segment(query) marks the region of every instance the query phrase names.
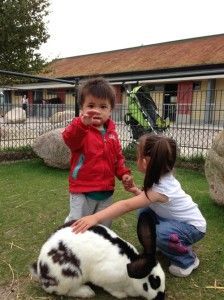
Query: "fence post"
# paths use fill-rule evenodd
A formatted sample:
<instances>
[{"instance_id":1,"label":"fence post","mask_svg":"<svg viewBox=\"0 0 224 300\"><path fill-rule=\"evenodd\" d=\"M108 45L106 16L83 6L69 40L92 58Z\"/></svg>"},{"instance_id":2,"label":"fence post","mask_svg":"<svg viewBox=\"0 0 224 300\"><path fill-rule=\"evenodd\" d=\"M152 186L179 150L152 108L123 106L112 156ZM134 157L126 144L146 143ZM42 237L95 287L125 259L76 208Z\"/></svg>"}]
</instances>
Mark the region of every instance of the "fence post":
<instances>
[{"instance_id":1,"label":"fence post","mask_svg":"<svg viewBox=\"0 0 224 300\"><path fill-rule=\"evenodd\" d=\"M78 96L78 91L79 79L76 79L75 85L75 89L74 93L75 97L75 115L76 117L79 116L79 111Z\"/></svg>"}]
</instances>

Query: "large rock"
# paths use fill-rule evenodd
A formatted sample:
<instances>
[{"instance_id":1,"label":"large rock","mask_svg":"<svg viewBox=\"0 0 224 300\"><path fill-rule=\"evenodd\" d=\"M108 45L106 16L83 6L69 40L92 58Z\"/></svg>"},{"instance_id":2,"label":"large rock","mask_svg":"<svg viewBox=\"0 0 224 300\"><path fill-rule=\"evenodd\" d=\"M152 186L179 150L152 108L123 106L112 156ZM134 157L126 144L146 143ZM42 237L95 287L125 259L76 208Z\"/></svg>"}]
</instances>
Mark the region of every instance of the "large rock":
<instances>
[{"instance_id":1,"label":"large rock","mask_svg":"<svg viewBox=\"0 0 224 300\"><path fill-rule=\"evenodd\" d=\"M56 123L64 123L62 122L68 121L70 122L75 116L75 111L64 111L62 112L58 112L53 115L49 118L49 122L53 124Z\"/></svg>"},{"instance_id":2,"label":"large rock","mask_svg":"<svg viewBox=\"0 0 224 300\"><path fill-rule=\"evenodd\" d=\"M205 173L207 180L209 184L209 188L210 194L212 198L216 203L220 205L224 205L224 131L223 131L217 135L214 140L212 147L208 151L206 160L205 165Z\"/></svg>"},{"instance_id":3,"label":"large rock","mask_svg":"<svg viewBox=\"0 0 224 300\"><path fill-rule=\"evenodd\" d=\"M25 123L26 119L26 112L21 108L17 108L19 107L15 108L7 112L4 116L4 122L8 124Z\"/></svg>"},{"instance_id":4,"label":"large rock","mask_svg":"<svg viewBox=\"0 0 224 300\"><path fill-rule=\"evenodd\" d=\"M32 147L34 151L39 157L43 159L46 164L46 165L62 169L68 169L70 165L70 151L68 147L66 146L64 142L61 134L64 129L65 128L59 128L54 130L47 132L36 139Z\"/></svg>"}]
</instances>

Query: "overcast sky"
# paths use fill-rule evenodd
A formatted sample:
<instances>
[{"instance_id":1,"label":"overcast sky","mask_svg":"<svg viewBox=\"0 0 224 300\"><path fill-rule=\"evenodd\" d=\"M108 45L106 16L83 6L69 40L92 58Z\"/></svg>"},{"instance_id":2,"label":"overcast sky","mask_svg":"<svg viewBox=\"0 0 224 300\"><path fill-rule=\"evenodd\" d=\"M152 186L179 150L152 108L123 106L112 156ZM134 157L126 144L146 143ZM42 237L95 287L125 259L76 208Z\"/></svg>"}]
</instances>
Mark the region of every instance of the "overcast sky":
<instances>
[{"instance_id":1,"label":"overcast sky","mask_svg":"<svg viewBox=\"0 0 224 300\"><path fill-rule=\"evenodd\" d=\"M116 0L50 0L50 13L48 17L48 30L51 37L46 44L41 47L41 53L43 57L49 60L55 58L73 56L107 51L157 43L195 37L224 33L224 0Z\"/></svg>"}]
</instances>

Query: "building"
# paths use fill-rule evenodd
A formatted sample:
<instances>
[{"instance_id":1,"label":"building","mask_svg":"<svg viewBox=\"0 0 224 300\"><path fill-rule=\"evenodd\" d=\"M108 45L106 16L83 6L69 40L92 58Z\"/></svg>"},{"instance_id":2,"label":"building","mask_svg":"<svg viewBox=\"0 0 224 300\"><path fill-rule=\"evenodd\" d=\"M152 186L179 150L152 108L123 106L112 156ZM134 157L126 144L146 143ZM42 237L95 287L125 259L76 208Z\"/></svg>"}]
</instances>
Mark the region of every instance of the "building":
<instances>
[{"instance_id":1,"label":"building","mask_svg":"<svg viewBox=\"0 0 224 300\"><path fill-rule=\"evenodd\" d=\"M130 90L137 85L147 85L151 95L159 108L170 105L178 109L178 117L184 117L187 121L202 121L208 123L215 123L224 118L224 34L194 38L149 45L99 53L56 59L50 63L47 70L43 74L48 77L81 82L91 77L98 76L102 76L109 80L115 87L117 97L116 98L117 103L124 103L126 98L126 89ZM67 84L44 82L39 81L37 84L24 85L16 86L21 90L12 92L12 101L16 102L23 92L27 93L31 103L40 103L44 99L59 99L59 103L74 104L74 86ZM175 122L176 114L171 114L163 110L163 115L168 114L171 119Z\"/></svg>"}]
</instances>

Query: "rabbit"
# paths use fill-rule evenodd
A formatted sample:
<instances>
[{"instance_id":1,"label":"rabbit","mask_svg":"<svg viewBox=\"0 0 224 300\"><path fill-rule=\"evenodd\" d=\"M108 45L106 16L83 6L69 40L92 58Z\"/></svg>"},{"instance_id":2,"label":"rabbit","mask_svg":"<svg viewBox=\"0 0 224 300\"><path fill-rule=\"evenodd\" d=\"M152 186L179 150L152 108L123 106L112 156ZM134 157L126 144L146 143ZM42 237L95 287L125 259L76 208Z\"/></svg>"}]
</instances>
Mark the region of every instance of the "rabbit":
<instances>
[{"instance_id":1,"label":"rabbit","mask_svg":"<svg viewBox=\"0 0 224 300\"><path fill-rule=\"evenodd\" d=\"M75 221L71 221L63 225L54 233L50 237L42 247L37 262L32 265L30 270L34 279L38 280L45 291L53 294L74 297L87 298L95 296L95 293L90 286L86 283L90 282L93 284L101 287L116 298L121 299L127 297L142 297L149 300L154 299L160 300L165 299L165 275L160 264L156 259L156 238L155 221L153 217L150 213L146 212L140 215L137 226L137 232L139 240L143 247L143 253L140 255L134 246L121 238L114 232L110 229L102 225L97 225L90 228L85 232L76 234L72 231L71 224Z\"/></svg>"}]
</instances>

